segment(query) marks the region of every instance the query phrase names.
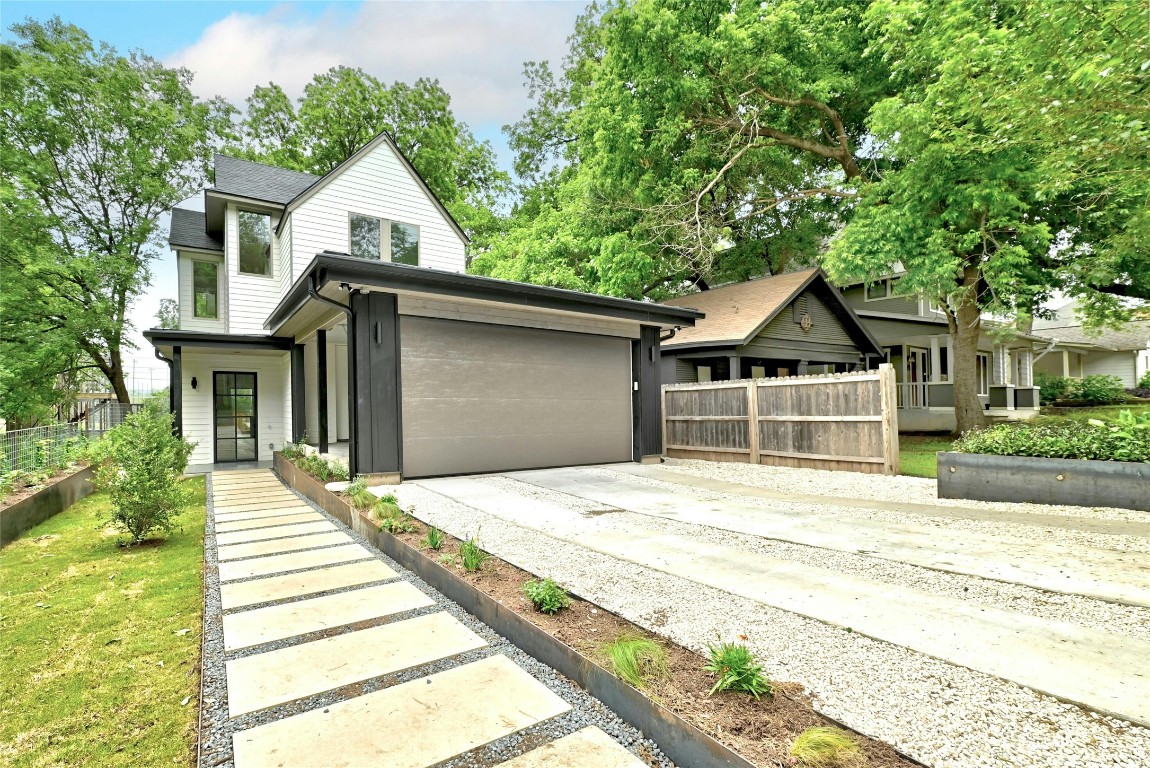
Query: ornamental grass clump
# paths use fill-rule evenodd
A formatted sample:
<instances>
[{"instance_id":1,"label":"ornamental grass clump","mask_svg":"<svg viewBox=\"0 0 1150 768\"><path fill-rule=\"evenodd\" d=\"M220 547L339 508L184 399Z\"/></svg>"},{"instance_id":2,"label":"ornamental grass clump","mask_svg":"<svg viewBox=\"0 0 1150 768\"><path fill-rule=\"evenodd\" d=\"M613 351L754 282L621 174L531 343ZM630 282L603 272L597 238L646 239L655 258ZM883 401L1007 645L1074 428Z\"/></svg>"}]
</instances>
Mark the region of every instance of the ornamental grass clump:
<instances>
[{"instance_id":1,"label":"ornamental grass clump","mask_svg":"<svg viewBox=\"0 0 1150 768\"><path fill-rule=\"evenodd\" d=\"M358 510L365 510L369 509L377 503L377 498L370 491L365 481L362 478L358 477L351 482L344 492L351 504Z\"/></svg>"},{"instance_id":2,"label":"ornamental grass clump","mask_svg":"<svg viewBox=\"0 0 1150 768\"><path fill-rule=\"evenodd\" d=\"M429 526L426 535L420 544L425 548L436 551L441 549L445 540L444 532L434 526Z\"/></svg>"},{"instance_id":3,"label":"ornamental grass clump","mask_svg":"<svg viewBox=\"0 0 1150 768\"><path fill-rule=\"evenodd\" d=\"M603 652L609 662L614 673L623 680L638 689L644 688L648 683L665 679L669 673L669 665L666 651L660 644L649 638L634 634L624 634L619 636L611 643L604 647Z\"/></svg>"},{"instance_id":4,"label":"ornamental grass clump","mask_svg":"<svg viewBox=\"0 0 1150 768\"><path fill-rule=\"evenodd\" d=\"M791 747L790 754L796 764L808 768L859 768L866 764L866 759L858 744L842 729L831 727L812 727L804 731L796 738Z\"/></svg>"},{"instance_id":5,"label":"ornamental grass clump","mask_svg":"<svg viewBox=\"0 0 1150 768\"><path fill-rule=\"evenodd\" d=\"M550 578L538 580L532 580L525 583L523 587L523 591L537 611L551 615L555 614L562 609L567 608L570 604L570 599L565 590Z\"/></svg>"},{"instance_id":6,"label":"ornamental grass clump","mask_svg":"<svg viewBox=\"0 0 1150 768\"><path fill-rule=\"evenodd\" d=\"M772 693L772 688L760 665L756 663L752 653L744 644L721 642L717 644L708 646L709 660L704 669L716 676L717 680L710 692L711 696L718 691L735 691L749 693L758 699L763 695L770 697Z\"/></svg>"},{"instance_id":7,"label":"ornamental grass clump","mask_svg":"<svg viewBox=\"0 0 1150 768\"><path fill-rule=\"evenodd\" d=\"M460 544L460 559L465 570L469 572L475 572L479 570L483 564L490 556L489 554L480 549L476 535L469 538Z\"/></svg>"}]
</instances>

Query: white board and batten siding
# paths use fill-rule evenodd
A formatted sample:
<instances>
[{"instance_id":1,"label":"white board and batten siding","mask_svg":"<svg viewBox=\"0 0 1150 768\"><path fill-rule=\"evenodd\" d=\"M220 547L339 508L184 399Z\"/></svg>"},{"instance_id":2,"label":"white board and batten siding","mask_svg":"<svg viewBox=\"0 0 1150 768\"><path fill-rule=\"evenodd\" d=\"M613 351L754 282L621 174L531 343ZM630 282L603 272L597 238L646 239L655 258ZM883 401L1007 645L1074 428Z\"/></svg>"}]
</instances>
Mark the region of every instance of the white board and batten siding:
<instances>
[{"instance_id":1,"label":"white board and batten siding","mask_svg":"<svg viewBox=\"0 0 1150 768\"><path fill-rule=\"evenodd\" d=\"M466 267L465 246L456 231L386 142L382 142L303 201L290 214L294 274L300 275L317 253L326 250L349 251L349 213L355 213L390 221L419 227L419 266L462 273Z\"/></svg>"},{"instance_id":2,"label":"white board and batten siding","mask_svg":"<svg viewBox=\"0 0 1150 768\"><path fill-rule=\"evenodd\" d=\"M194 348L185 348L182 353L183 421L184 437L196 444L189 464L206 464L214 462L213 403L213 373L218 372L256 373L257 387L258 460L269 461L272 457L272 447L279 451L290 438L290 355L286 352L272 354L247 351L240 353L201 352ZM195 376L198 388L192 389L191 380Z\"/></svg>"}]
</instances>

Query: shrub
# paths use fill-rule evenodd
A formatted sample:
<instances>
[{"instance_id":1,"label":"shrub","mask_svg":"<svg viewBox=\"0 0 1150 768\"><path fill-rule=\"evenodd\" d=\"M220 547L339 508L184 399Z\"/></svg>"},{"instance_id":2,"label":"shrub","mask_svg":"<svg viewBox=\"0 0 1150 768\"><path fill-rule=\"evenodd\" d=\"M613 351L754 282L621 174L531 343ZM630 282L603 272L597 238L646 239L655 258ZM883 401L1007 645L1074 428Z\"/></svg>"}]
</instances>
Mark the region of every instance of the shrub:
<instances>
[{"instance_id":1,"label":"shrub","mask_svg":"<svg viewBox=\"0 0 1150 768\"><path fill-rule=\"evenodd\" d=\"M800 766L808 768L854 768L865 765L866 759L859 746L844 730L832 727L813 727L805 730L792 743L790 754Z\"/></svg>"},{"instance_id":2,"label":"shrub","mask_svg":"<svg viewBox=\"0 0 1150 768\"><path fill-rule=\"evenodd\" d=\"M380 521L379 530L389 532L393 534L404 533L412 533L418 531L418 524L412 516L393 505L382 504L375 507Z\"/></svg>"},{"instance_id":3,"label":"shrub","mask_svg":"<svg viewBox=\"0 0 1150 768\"><path fill-rule=\"evenodd\" d=\"M1107 404L1121 402L1125 399L1124 388L1121 380L1118 376L1090 375L1080 380L1074 381L1070 388L1069 395L1072 399L1101 404Z\"/></svg>"},{"instance_id":4,"label":"shrub","mask_svg":"<svg viewBox=\"0 0 1150 768\"><path fill-rule=\"evenodd\" d=\"M466 571L473 572L478 571L482 565L490 556L490 555L479 548L477 535L469 538L460 545L460 559Z\"/></svg>"},{"instance_id":5,"label":"shrub","mask_svg":"<svg viewBox=\"0 0 1150 768\"><path fill-rule=\"evenodd\" d=\"M355 508L359 510L365 510L369 509L377 503L377 497L371 493L365 481L358 477L351 482L344 492L348 499Z\"/></svg>"},{"instance_id":6,"label":"shrub","mask_svg":"<svg viewBox=\"0 0 1150 768\"><path fill-rule=\"evenodd\" d=\"M729 690L750 693L757 699L762 695L772 696L772 687L750 650L743 644L721 642L716 645L708 646L710 659L703 669L717 676L717 681L709 693L713 695L716 692Z\"/></svg>"},{"instance_id":7,"label":"shrub","mask_svg":"<svg viewBox=\"0 0 1150 768\"><path fill-rule=\"evenodd\" d=\"M668 664L666 650L654 640L636 634L625 634L618 637L604 648L604 653L616 675L634 687L641 689L649 682L665 679L668 674Z\"/></svg>"},{"instance_id":8,"label":"shrub","mask_svg":"<svg viewBox=\"0 0 1150 768\"><path fill-rule=\"evenodd\" d=\"M1150 389L1150 370L1147 370L1137 382L1137 389Z\"/></svg>"},{"instance_id":9,"label":"shrub","mask_svg":"<svg viewBox=\"0 0 1150 768\"><path fill-rule=\"evenodd\" d=\"M547 578L540 580L534 580L526 582L523 587L524 592L537 611L553 615L562 609L570 606L570 598L564 589L551 579Z\"/></svg>"},{"instance_id":10,"label":"shrub","mask_svg":"<svg viewBox=\"0 0 1150 768\"><path fill-rule=\"evenodd\" d=\"M349 480L348 469L338 461L326 459L319 455L313 453L299 456L294 462L298 467L321 482L344 481Z\"/></svg>"},{"instance_id":11,"label":"shrub","mask_svg":"<svg viewBox=\"0 0 1150 768\"><path fill-rule=\"evenodd\" d=\"M194 445L172 434L172 415L155 407L149 407L127 417L122 424L108 431L94 451L94 457L100 462L96 472L98 486L109 491L112 508L109 519L110 523L130 534L132 543L139 543L154 530L171 531L175 517L186 503L185 494L179 482Z\"/></svg>"},{"instance_id":12,"label":"shrub","mask_svg":"<svg viewBox=\"0 0 1150 768\"><path fill-rule=\"evenodd\" d=\"M427 533L421 544L423 546L428 549L437 551L441 549L445 539L443 532L434 526L429 526Z\"/></svg>"},{"instance_id":13,"label":"shrub","mask_svg":"<svg viewBox=\"0 0 1150 768\"><path fill-rule=\"evenodd\" d=\"M1131 411L1124 410L1114 419L1107 421L1092 419L1085 423L1080 422L1057 424L1018 422L1000 424L966 433L954 444L953 451L998 455L1141 462L1150 462L1150 415L1135 416Z\"/></svg>"},{"instance_id":14,"label":"shrub","mask_svg":"<svg viewBox=\"0 0 1150 768\"><path fill-rule=\"evenodd\" d=\"M1071 387L1071 379L1042 372L1036 372L1034 379L1035 385L1039 387L1041 404L1050 404L1057 400L1065 398Z\"/></svg>"}]
</instances>

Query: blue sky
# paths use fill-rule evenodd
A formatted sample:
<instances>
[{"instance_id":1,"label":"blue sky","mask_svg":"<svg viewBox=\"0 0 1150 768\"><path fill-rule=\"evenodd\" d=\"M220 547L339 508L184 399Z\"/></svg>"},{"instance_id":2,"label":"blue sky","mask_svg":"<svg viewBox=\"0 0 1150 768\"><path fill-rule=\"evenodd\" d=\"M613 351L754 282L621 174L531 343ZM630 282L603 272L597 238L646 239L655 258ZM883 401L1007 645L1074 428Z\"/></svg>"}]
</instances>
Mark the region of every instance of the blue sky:
<instances>
[{"instance_id":1,"label":"blue sky","mask_svg":"<svg viewBox=\"0 0 1150 768\"><path fill-rule=\"evenodd\" d=\"M275 81L294 98L314 74L338 65L360 67L384 81L411 82L420 77L436 77L452 97L456 116L470 125L477 137L491 141L504 167L511 166L502 126L517 120L529 104L521 75L523 61L548 60L557 66L566 50L566 40L586 2L461 0L454 2L157 2L34 2L3 0L2 17L5 39L8 26L29 17L43 20L55 15L86 30L95 40L108 42L122 52L139 49L170 66L184 66L196 73L192 88L199 97L223 96L240 106L255 85ZM131 354L139 379L167 377L137 331L152 326L160 298L176 297L174 257L166 251L154 265L153 283L133 308L132 319L140 349Z\"/></svg>"}]
</instances>

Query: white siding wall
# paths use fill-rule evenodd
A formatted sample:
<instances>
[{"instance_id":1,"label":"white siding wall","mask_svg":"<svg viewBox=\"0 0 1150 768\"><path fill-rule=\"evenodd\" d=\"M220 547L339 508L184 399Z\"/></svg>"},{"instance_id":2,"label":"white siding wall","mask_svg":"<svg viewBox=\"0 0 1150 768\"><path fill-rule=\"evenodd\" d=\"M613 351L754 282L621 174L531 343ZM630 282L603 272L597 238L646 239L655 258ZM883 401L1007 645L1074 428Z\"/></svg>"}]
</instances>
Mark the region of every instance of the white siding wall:
<instances>
[{"instance_id":1,"label":"white siding wall","mask_svg":"<svg viewBox=\"0 0 1150 768\"><path fill-rule=\"evenodd\" d=\"M177 251L179 320L181 329L186 330L218 333L227 331L227 313L228 307L227 276L222 256L199 252ZM218 263L218 319L194 318L192 261L205 261Z\"/></svg>"},{"instance_id":2,"label":"white siding wall","mask_svg":"<svg viewBox=\"0 0 1150 768\"><path fill-rule=\"evenodd\" d=\"M225 248L229 290L237 299L229 302L228 332L234 334L266 334L263 324L279 302L281 268L275 256L275 249L273 243L271 276L241 274L238 269L238 207L230 202L226 209L225 230ZM273 231L279 219L272 215L271 224Z\"/></svg>"},{"instance_id":3,"label":"white siding wall","mask_svg":"<svg viewBox=\"0 0 1150 768\"><path fill-rule=\"evenodd\" d=\"M349 251L349 213L353 212L418 226L420 234L419 257L420 266L463 273L466 267L464 244L444 217L386 143L381 144L327 184L292 212L293 235L292 240L294 271L298 275L318 252L325 250Z\"/></svg>"},{"instance_id":4,"label":"white siding wall","mask_svg":"<svg viewBox=\"0 0 1150 768\"><path fill-rule=\"evenodd\" d=\"M218 371L253 372L257 375L257 399L258 459L266 462L272 459L269 443L278 451L289 438L290 420L285 422L285 410L290 410L290 389L285 389L285 369L290 370L290 355L286 352L278 354L267 354L248 351L241 353L206 353L185 347L182 357L183 383L183 422L184 436L197 444L190 460L191 464L214 463L213 428L213 372ZM194 391L191 387L191 377L197 377L198 385Z\"/></svg>"},{"instance_id":5,"label":"white siding wall","mask_svg":"<svg viewBox=\"0 0 1150 768\"><path fill-rule=\"evenodd\" d=\"M289 214L278 237L273 236L275 245L278 292L280 297L287 293L294 281L295 275L292 262L292 220Z\"/></svg>"},{"instance_id":6,"label":"white siding wall","mask_svg":"<svg viewBox=\"0 0 1150 768\"><path fill-rule=\"evenodd\" d=\"M1134 387L1136 382L1135 375L1136 353L1132 351L1120 351L1116 352L1093 352L1083 357L1083 376L1096 375L1118 376L1122 380L1124 387Z\"/></svg>"}]
</instances>

